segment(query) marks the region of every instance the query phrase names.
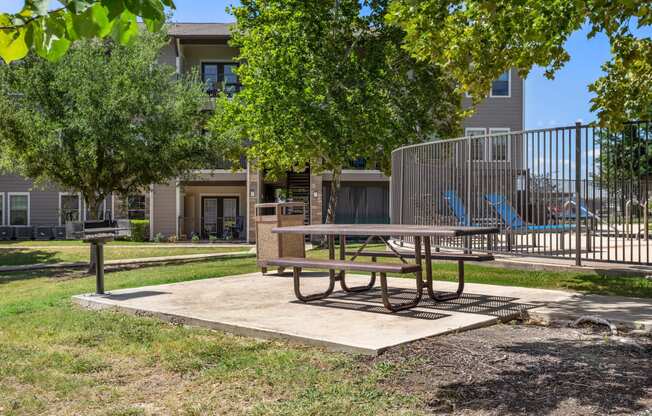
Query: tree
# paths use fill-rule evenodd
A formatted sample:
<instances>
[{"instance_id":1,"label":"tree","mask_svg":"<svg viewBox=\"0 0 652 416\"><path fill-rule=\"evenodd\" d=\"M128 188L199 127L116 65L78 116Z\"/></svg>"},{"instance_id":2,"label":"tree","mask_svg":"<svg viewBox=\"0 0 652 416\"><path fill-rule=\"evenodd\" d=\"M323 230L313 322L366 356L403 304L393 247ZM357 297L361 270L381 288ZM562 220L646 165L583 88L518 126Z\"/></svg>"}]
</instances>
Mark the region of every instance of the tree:
<instances>
[{"instance_id":1,"label":"tree","mask_svg":"<svg viewBox=\"0 0 652 416\"><path fill-rule=\"evenodd\" d=\"M143 190L151 184L166 182L215 157L219 149L211 145L210 137L202 134L205 118L202 113L206 100L202 85L195 76L177 79L173 68L156 62L160 49L167 42L165 34L142 32L130 45L120 45L111 40L86 40L76 43L59 62L51 62L32 55L18 63L0 67L0 155L0 166L41 183L53 183L66 190L81 193L93 220L103 200L111 193L126 195Z\"/></svg>"},{"instance_id":2,"label":"tree","mask_svg":"<svg viewBox=\"0 0 652 416\"><path fill-rule=\"evenodd\" d=\"M53 60L60 59L70 47L71 43L79 39L110 36L116 41L126 45L138 32L137 17L141 17L150 31L158 31L165 21L165 7L174 8L173 0L59 0L64 6L48 12L49 0L25 0L23 9L17 14L0 13L0 57L7 63L24 58L31 48L42 57Z\"/></svg>"},{"instance_id":3,"label":"tree","mask_svg":"<svg viewBox=\"0 0 652 416\"><path fill-rule=\"evenodd\" d=\"M492 81L511 67L517 68L522 76L526 76L534 65L545 67L547 77L551 78L571 58L563 45L572 33L578 30L586 23L590 26L589 39L602 32L609 38L613 57L601 67L605 73L588 87L597 95L592 101L592 110L597 111L601 125L619 128L626 120L634 118L649 119L652 114L652 40L648 37L637 36L632 29L635 25L642 31L652 24L652 9L648 0L612 1L583 0L573 1L532 0L528 1L496 0L489 1L479 0L451 1L439 0L395 0L387 19L406 31L406 49L418 59L440 65L454 76L461 90L470 92L476 103L486 97Z\"/></svg>"},{"instance_id":4,"label":"tree","mask_svg":"<svg viewBox=\"0 0 652 416\"><path fill-rule=\"evenodd\" d=\"M303 171L308 164L313 173L333 172L327 221L333 223L342 169L352 160L361 157L389 172L391 151L401 145L420 142L437 136L446 137L457 133L462 116L461 98L452 81L437 65L417 62L401 49L403 31L383 23L388 1L364 1L369 13L363 13L358 0L320 1L279 0L263 1L246 0L231 10L238 20L232 44L240 48L240 65L237 71L244 89L233 98L218 98L215 115L209 124L211 130L234 161L244 152L255 166L274 178L290 170Z\"/></svg>"},{"instance_id":5,"label":"tree","mask_svg":"<svg viewBox=\"0 0 652 416\"><path fill-rule=\"evenodd\" d=\"M630 182L637 181L642 178L649 178L652 173L652 144L649 139L652 135L648 123L633 123L625 126L621 132L615 133L603 130L596 133L596 140L599 144L600 148L598 159L600 170L600 175L604 181L612 180Z\"/></svg>"}]
</instances>

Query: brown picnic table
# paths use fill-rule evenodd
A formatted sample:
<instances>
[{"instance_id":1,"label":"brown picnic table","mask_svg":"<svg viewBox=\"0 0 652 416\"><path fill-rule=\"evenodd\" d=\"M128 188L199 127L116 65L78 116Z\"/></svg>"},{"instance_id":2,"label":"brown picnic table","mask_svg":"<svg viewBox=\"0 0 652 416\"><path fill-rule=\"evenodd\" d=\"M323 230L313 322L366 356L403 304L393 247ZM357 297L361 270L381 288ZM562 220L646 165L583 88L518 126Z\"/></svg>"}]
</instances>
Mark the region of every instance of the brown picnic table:
<instances>
[{"instance_id":1,"label":"brown picnic table","mask_svg":"<svg viewBox=\"0 0 652 416\"><path fill-rule=\"evenodd\" d=\"M419 305L424 287L430 298L436 301L444 301L458 298L462 295L464 287L464 262L469 261L482 261L493 260L492 254L433 252L430 238L447 238L496 234L499 230L494 227L404 225L394 224L322 224L279 227L272 228L272 233L287 234L322 235L327 236L329 259L315 259L286 257L269 260L268 264L293 269L294 287L295 294L299 300L306 302L326 298L332 293L337 281L345 292L359 292L373 289L376 279L376 272L380 275L382 300L385 307L392 312L408 309ZM458 290L454 293L438 293L433 289L432 260L453 260L458 262ZM416 295L412 300L402 303L391 303L387 283L387 273L414 273L416 277ZM329 270L329 286L325 292L309 295L302 294L299 287L302 268ZM349 287L346 282L346 271L359 271L372 273L368 285ZM410 252L398 251L388 243L387 236L398 237L411 237L414 242L414 250ZM346 236L360 236L367 237L365 241L355 252L346 250ZM368 244L376 239L384 243L391 251L365 251ZM380 259L392 257L400 259L401 263L377 262ZM335 258L335 236L339 236L339 259ZM372 262L355 261L361 257L370 257ZM426 279L422 279L424 267ZM408 259L415 260L411 264Z\"/></svg>"}]
</instances>

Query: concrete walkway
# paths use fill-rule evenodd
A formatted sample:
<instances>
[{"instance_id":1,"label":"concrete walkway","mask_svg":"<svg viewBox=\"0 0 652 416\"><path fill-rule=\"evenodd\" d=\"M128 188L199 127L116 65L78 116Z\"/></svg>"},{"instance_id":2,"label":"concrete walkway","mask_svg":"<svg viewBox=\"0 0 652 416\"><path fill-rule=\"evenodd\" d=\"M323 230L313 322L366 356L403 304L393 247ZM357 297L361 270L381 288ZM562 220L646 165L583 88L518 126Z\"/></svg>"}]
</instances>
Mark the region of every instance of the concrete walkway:
<instances>
[{"instance_id":1,"label":"concrete walkway","mask_svg":"<svg viewBox=\"0 0 652 416\"><path fill-rule=\"evenodd\" d=\"M149 315L171 322L202 326L260 338L277 338L339 350L374 355L390 347L433 336L480 327L527 316L539 320L570 319L587 314L596 314L630 327L652 329L652 300L590 296L560 291L476 284L468 284L464 296L458 300L438 303L425 299L417 309L393 314L383 309L378 289L363 293L349 294L338 290L327 300L304 303L297 301L293 292L291 278L282 276L263 276L259 273L116 291L106 296L80 295L73 298L75 302L85 307L96 309L115 309L141 315ZM395 299L405 299L414 295L414 279L388 278ZM328 280L321 273L311 273L303 282L304 293L323 291ZM437 289L447 291L455 290L455 283L437 282ZM369 278L362 276L349 276L351 285L363 284Z\"/></svg>"},{"instance_id":2,"label":"concrete walkway","mask_svg":"<svg viewBox=\"0 0 652 416\"><path fill-rule=\"evenodd\" d=\"M203 242L193 243L185 242L183 243L146 243L124 244L110 243L107 245L111 247L130 248L211 248L232 248L255 249L255 244L243 243L217 243ZM90 244L83 243L67 245L47 244L34 244L30 245L8 244L5 242L0 242L0 250L5 249L19 249L24 250L43 249L45 248L53 250L76 248L74 249L84 248L88 248Z\"/></svg>"},{"instance_id":3,"label":"concrete walkway","mask_svg":"<svg viewBox=\"0 0 652 416\"><path fill-rule=\"evenodd\" d=\"M255 257L255 251L246 251L219 253L209 253L168 256L144 258L113 260L108 260L104 263L107 268L137 265L168 264L173 263L185 263L203 261L218 258L224 259L239 258L246 258ZM38 264L7 266L0 266L0 273L21 272L39 270L50 270L89 267L89 262L64 262L62 263Z\"/></svg>"}]
</instances>

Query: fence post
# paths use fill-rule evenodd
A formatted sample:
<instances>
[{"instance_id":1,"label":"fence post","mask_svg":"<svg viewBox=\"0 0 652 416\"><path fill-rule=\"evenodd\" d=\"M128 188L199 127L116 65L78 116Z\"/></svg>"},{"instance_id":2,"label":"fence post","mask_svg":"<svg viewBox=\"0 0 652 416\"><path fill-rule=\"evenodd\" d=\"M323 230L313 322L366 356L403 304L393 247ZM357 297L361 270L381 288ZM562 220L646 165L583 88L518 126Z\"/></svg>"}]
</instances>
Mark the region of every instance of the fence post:
<instances>
[{"instance_id":1,"label":"fence post","mask_svg":"<svg viewBox=\"0 0 652 416\"><path fill-rule=\"evenodd\" d=\"M466 226L471 226L474 212L474 205L471 198L472 170L472 138L467 138L467 172L466 191L467 207L468 209L466 221ZM465 245L466 247L465 252L470 254L472 246L472 237L468 235L465 239Z\"/></svg>"},{"instance_id":2,"label":"fence post","mask_svg":"<svg viewBox=\"0 0 652 416\"><path fill-rule=\"evenodd\" d=\"M399 198L399 224L403 224L403 208L404 201L405 175L405 170L404 155L405 149L401 149L401 178Z\"/></svg>"},{"instance_id":3,"label":"fence post","mask_svg":"<svg viewBox=\"0 0 652 416\"><path fill-rule=\"evenodd\" d=\"M581 149L581 123L576 121L575 130L576 128L575 137L575 216L575 259L575 263L577 266L581 266L581 199Z\"/></svg>"}]
</instances>

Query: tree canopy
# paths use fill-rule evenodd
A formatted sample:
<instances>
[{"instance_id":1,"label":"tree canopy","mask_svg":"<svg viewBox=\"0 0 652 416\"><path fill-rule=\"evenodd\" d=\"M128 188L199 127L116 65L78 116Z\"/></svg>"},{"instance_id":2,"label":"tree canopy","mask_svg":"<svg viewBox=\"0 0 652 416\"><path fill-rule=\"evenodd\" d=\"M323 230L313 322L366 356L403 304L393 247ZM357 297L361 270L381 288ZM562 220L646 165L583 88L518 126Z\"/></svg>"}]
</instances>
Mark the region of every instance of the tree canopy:
<instances>
[{"instance_id":1,"label":"tree canopy","mask_svg":"<svg viewBox=\"0 0 652 416\"><path fill-rule=\"evenodd\" d=\"M609 1L589 0L556 1L542 0L515 1L511 0L418 0L397 0L392 2L391 11L388 15L388 21L401 27L406 33L406 49L418 59L440 65L454 76L461 91L470 92L476 103L486 97L492 81L513 66L524 76L536 65L546 68L546 76L550 78L571 58L565 47L565 41L585 24L590 26L589 39L599 33L606 35L611 45L612 58L601 66L605 74L588 86L595 94L592 110L597 111L601 124L616 127L628 119L649 119L652 114L652 41L649 36L637 36L635 28L642 30L649 29L652 22L652 8L648 0Z\"/></svg>"},{"instance_id":2,"label":"tree canopy","mask_svg":"<svg viewBox=\"0 0 652 416\"><path fill-rule=\"evenodd\" d=\"M175 8L172 0L59 0L63 7L53 10L48 10L50 0L25 0L23 8L16 14L0 13L0 58L7 63L24 58L32 48L41 57L53 60L59 59L69 48L72 42L79 39L97 37L103 38L108 36L123 44L128 42L138 33L137 17L141 17L148 28L153 31L159 30L165 21L165 7Z\"/></svg>"},{"instance_id":3,"label":"tree canopy","mask_svg":"<svg viewBox=\"0 0 652 416\"><path fill-rule=\"evenodd\" d=\"M202 112L207 100L201 83L195 75L178 79L172 67L157 62L160 49L167 41L164 33L154 34L144 31L130 45L120 45L111 40L84 40L76 43L60 61L52 62L32 55L17 63L0 67L0 167L44 183L53 183L64 189L82 194L92 214L97 213L96 207L112 192L124 195L145 190L150 184L166 182L214 159L219 150L203 132L205 117Z\"/></svg>"},{"instance_id":4,"label":"tree canopy","mask_svg":"<svg viewBox=\"0 0 652 416\"><path fill-rule=\"evenodd\" d=\"M339 187L339 174L350 161L361 157L389 172L391 151L402 145L424 141L435 136L445 137L457 134L462 115L460 94L456 92L452 79L436 65L415 61L401 47L403 35L402 29L385 24L387 1L363 2L369 11L363 14L359 0L341 0L336 2L287 0L256 1L244 0L232 10L237 22L232 44L240 48L240 65L237 71L244 89L232 99L223 97L218 100L210 128L235 161L243 151L255 166L274 177L290 170L300 171L309 165L313 173L333 171L333 186ZM334 215L335 201L329 202L329 220Z\"/></svg>"}]
</instances>

